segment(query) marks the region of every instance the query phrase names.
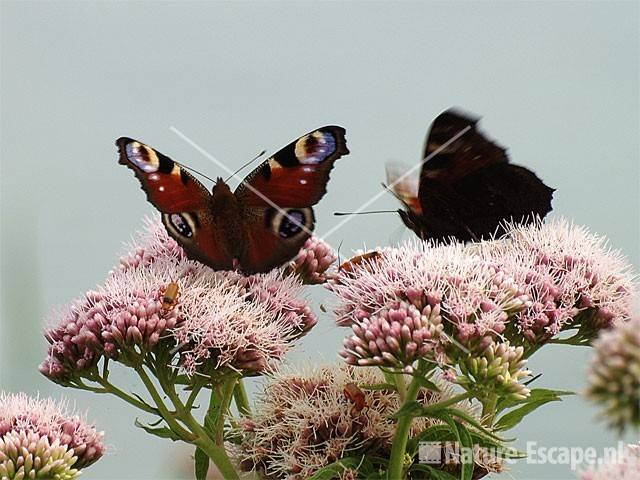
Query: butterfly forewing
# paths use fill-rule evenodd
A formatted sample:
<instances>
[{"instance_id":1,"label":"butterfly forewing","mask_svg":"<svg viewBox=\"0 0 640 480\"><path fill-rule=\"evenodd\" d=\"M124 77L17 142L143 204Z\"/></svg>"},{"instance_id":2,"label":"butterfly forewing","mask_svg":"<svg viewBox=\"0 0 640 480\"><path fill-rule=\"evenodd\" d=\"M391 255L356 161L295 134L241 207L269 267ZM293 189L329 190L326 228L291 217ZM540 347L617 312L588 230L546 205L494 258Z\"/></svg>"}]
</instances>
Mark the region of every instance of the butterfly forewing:
<instances>
[{"instance_id":1,"label":"butterfly forewing","mask_svg":"<svg viewBox=\"0 0 640 480\"><path fill-rule=\"evenodd\" d=\"M282 207L306 207L314 205L324 196L330 172L335 161L349 152L346 146L345 131L341 126L327 126L315 130L292 142L269 158L248 175L235 193L241 203L247 206L266 206L272 203Z\"/></svg>"},{"instance_id":2,"label":"butterfly forewing","mask_svg":"<svg viewBox=\"0 0 640 480\"><path fill-rule=\"evenodd\" d=\"M256 168L234 192L243 210L243 218L248 244L245 255L239 260L244 271L262 271L282 264L294 257L311 234L315 224L313 206L324 196L330 172L336 160L349 153L346 146L345 129L337 126L327 126L312 131L286 146Z\"/></svg>"},{"instance_id":3,"label":"butterfly forewing","mask_svg":"<svg viewBox=\"0 0 640 480\"><path fill-rule=\"evenodd\" d=\"M189 257L217 269L232 269L232 259L226 253L216 233L225 226L215 224L211 209L211 194L200 182L177 163L151 147L133 139L122 137L116 143L119 149L119 163L127 166L133 170L140 181L149 201L160 211L162 220L168 233L181 245Z\"/></svg>"},{"instance_id":4,"label":"butterfly forewing","mask_svg":"<svg viewBox=\"0 0 640 480\"><path fill-rule=\"evenodd\" d=\"M194 177L173 160L147 145L131 138L121 137L116 141L119 151L119 163L132 169L141 183L141 187L145 192L150 203L164 213L178 213L206 208L210 195L209 191Z\"/></svg>"},{"instance_id":5,"label":"butterfly forewing","mask_svg":"<svg viewBox=\"0 0 640 480\"><path fill-rule=\"evenodd\" d=\"M504 233L502 225L505 221L528 223L537 216L544 217L551 209L552 189L548 187L530 170L510 163L505 149L487 137L477 129L478 119L454 109L450 109L439 115L434 121L428 133L423 154L424 161L421 172L417 200L421 207L399 212L405 224L421 238L447 241L453 238L462 241L475 241Z\"/></svg>"}]
</instances>

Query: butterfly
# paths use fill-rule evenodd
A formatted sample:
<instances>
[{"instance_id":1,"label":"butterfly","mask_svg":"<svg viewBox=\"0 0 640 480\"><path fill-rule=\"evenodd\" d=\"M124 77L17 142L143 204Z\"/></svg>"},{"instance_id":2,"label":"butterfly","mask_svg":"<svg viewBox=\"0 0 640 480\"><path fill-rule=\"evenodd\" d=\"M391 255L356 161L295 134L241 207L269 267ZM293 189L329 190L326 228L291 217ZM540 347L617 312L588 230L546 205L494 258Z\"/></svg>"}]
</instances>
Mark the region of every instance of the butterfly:
<instances>
[{"instance_id":1,"label":"butterfly","mask_svg":"<svg viewBox=\"0 0 640 480\"><path fill-rule=\"evenodd\" d=\"M448 109L433 121L426 139L420 177L411 176L404 167L392 164L387 166L387 181L391 190L407 209L398 210L403 223L422 239L474 241L505 234L504 220L521 224L531 223L538 215L541 219L552 210L551 203L554 189L548 187L531 171L524 167L510 163L505 149L488 138L477 129L478 119L455 109Z\"/></svg>"},{"instance_id":2,"label":"butterfly","mask_svg":"<svg viewBox=\"0 0 640 480\"><path fill-rule=\"evenodd\" d=\"M131 138L123 137L116 141L119 151L119 162L133 170L149 200L161 213L161 219L167 231L184 249L188 257L218 270L230 270L238 267L247 274L266 272L282 265L294 257L311 234L315 221L312 207L324 196L330 172L335 161L349 152L346 146L345 130L338 126L324 126L304 135L270 157L249 174L234 192L220 177L210 191L180 164L147 145Z\"/></svg>"}]
</instances>

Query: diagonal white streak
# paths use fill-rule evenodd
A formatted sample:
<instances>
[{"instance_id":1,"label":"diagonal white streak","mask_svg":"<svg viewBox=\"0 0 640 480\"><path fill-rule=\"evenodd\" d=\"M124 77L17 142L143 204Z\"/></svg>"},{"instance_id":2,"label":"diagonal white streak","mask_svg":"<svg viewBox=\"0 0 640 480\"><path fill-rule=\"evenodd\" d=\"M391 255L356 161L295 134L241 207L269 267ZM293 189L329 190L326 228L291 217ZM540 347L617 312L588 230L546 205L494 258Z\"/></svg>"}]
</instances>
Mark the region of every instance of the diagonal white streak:
<instances>
[{"instance_id":1,"label":"diagonal white streak","mask_svg":"<svg viewBox=\"0 0 640 480\"><path fill-rule=\"evenodd\" d=\"M423 166L423 164L441 152L458 139L468 132L473 126L467 126L435 150L419 163L407 171L388 186L387 188L391 189L400 182L411 175ZM386 193L386 191L384 190L379 192L369 199L353 212L355 214L359 213L369 206ZM353 218L349 216L330 229L323 235L318 238L324 240L342 227Z\"/></svg>"},{"instance_id":2,"label":"diagonal white streak","mask_svg":"<svg viewBox=\"0 0 640 480\"><path fill-rule=\"evenodd\" d=\"M252 186L242 178L237 176L237 173L218 160L203 148L175 127L169 127L171 131L181 138L204 156L210 160L229 174L231 178L239 179L242 185L260 198L290 221L301 228L304 231L311 236L313 232L295 218L289 215L287 212L258 190Z\"/></svg>"},{"instance_id":3,"label":"diagonal white streak","mask_svg":"<svg viewBox=\"0 0 640 480\"><path fill-rule=\"evenodd\" d=\"M203 148L175 127L171 125L170 130L226 172L233 178L237 179L242 185L275 209L293 223L298 226L311 236L313 232L303 225L270 199L239 176L231 169L223 163L218 160ZM436 149L419 163L405 172L386 188L391 189L406 178L412 175L421 168L423 164L441 152L473 128L468 125ZM317 236L320 240L324 241L351 220L353 216L348 216L326 232L322 236ZM352 213L360 213L369 206L385 194L384 190L379 192L369 199Z\"/></svg>"},{"instance_id":4,"label":"diagonal white streak","mask_svg":"<svg viewBox=\"0 0 640 480\"><path fill-rule=\"evenodd\" d=\"M308 228L300 223L274 202L241 178L231 169L221 162L199 145L188 137L175 127L171 126L170 130L226 172L233 178L238 179L243 186L248 189L295 224L299 226L310 235L314 234ZM422 161L407 171L388 186L388 188L392 188L397 184L421 168L424 163L440 153L450 145L469 131L473 127L467 126L435 150ZM324 235L318 238L324 241L330 236L351 220L351 217L347 217L325 233ZM366 208L386 193L384 190L372 197L355 210L354 213L362 212ZM469 352L467 348L452 337L446 337L453 343L465 352Z\"/></svg>"}]
</instances>

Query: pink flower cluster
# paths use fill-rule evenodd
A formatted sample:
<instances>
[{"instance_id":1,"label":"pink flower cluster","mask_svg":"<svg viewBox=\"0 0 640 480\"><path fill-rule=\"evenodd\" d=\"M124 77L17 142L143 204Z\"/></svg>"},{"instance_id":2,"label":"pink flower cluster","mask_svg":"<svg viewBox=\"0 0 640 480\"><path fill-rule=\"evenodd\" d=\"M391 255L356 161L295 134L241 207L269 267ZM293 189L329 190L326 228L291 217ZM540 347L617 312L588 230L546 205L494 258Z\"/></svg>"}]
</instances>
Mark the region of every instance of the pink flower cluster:
<instances>
[{"instance_id":1,"label":"pink flower cluster","mask_svg":"<svg viewBox=\"0 0 640 480\"><path fill-rule=\"evenodd\" d=\"M431 357L436 358L441 353L438 349L440 337L443 329L440 313L440 303L433 299L431 303L420 309L413 304L405 302L398 302L352 325L353 335L344 340L344 348L340 353L349 364L363 366L384 366L392 368L402 369L408 373L413 373L412 365L420 358Z\"/></svg>"},{"instance_id":2,"label":"pink flower cluster","mask_svg":"<svg viewBox=\"0 0 640 480\"><path fill-rule=\"evenodd\" d=\"M610 248L605 238L589 233L586 228L574 225L562 220L557 220L545 225L537 224L521 227L512 227L505 242L488 242L484 254L493 259L511 274L528 299L526 307L514 317L518 331L531 343L543 343L567 327L574 327L579 321L590 337L596 336L598 330L611 327L615 321L630 318L637 287L630 265L620 252Z\"/></svg>"},{"instance_id":3,"label":"pink flower cluster","mask_svg":"<svg viewBox=\"0 0 640 480\"><path fill-rule=\"evenodd\" d=\"M291 263L288 268L289 272L299 275L304 283L309 285L326 283L327 279L327 273L332 264L337 260L337 256L331 247L326 242L314 237L310 237L305 243L296 257Z\"/></svg>"},{"instance_id":4,"label":"pink flower cluster","mask_svg":"<svg viewBox=\"0 0 640 480\"><path fill-rule=\"evenodd\" d=\"M82 376L91 372L102 358L114 359L126 364L154 349L162 347L180 353L180 367L190 374L206 362L208 370L226 366L239 370L261 371L273 360L280 359L293 341L310 330L318 320L302 298L302 284L294 277L285 277L278 271L246 277L234 272L216 272L196 262L186 259L181 249L166 233L163 226L157 222L147 222L146 231L130 246L131 252L120 260L120 267L111 272L103 284L55 314L45 336L50 345L47 357L39 370L54 381L65 383L76 375ZM176 282L179 292L169 305L165 303L164 294L168 286Z\"/></svg>"},{"instance_id":5,"label":"pink flower cluster","mask_svg":"<svg viewBox=\"0 0 640 480\"><path fill-rule=\"evenodd\" d=\"M69 412L66 403L57 403L49 399L36 399L23 394L11 395L0 393L0 471L7 462L12 462L12 452L17 448L23 458L20 462L24 468L24 478L33 478L38 469L45 468L50 454L49 449L59 450L61 446L63 451L56 465L49 465L49 469L55 470L64 464L75 469L87 467L99 459L104 454L103 433L96 431L95 427L86 423L85 419ZM33 471L28 473L29 455ZM38 478L44 477L49 478L44 472L40 472ZM22 466L18 464L16 469Z\"/></svg>"},{"instance_id":6,"label":"pink flower cluster","mask_svg":"<svg viewBox=\"0 0 640 480\"><path fill-rule=\"evenodd\" d=\"M592 468L585 472L581 476L581 480L636 480L640 478L640 444L636 444L627 446L622 457L613 462L607 463L599 467L598 469Z\"/></svg>"},{"instance_id":7,"label":"pink flower cluster","mask_svg":"<svg viewBox=\"0 0 640 480\"><path fill-rule=\"evenodd\" d=\"M621 432L629 428L640 428L640 316L636 316L628 321L619 323L610 330L603 331L593 343L595 354L589 369L587 396L601 408L601 416L605 419L609 426Z\"/></svg>"},{"instance_id":8,"label":"pink flower cluster","mask_svg":"<svg viewBox=\"0 0 640 480\"><path fill-rule=\"evenodd\" d=\"M615 319L628 317L631 311L634 282L629 266L619 253L608 249L604 240L562 220L549 223L512 227L507 237L500 240L464 245L460 244L436 245L420 242L410 242L401 247L384 249L374 262L353 265L349 270L342 270L328 286L340 299L336 311L339 325L352 327L353 335L346 340L342 355L352 363L358 352L358 363L376 363L382 344L395 345L397 338L386 329L369 327L380 324L380 317L385 316L401 302L412 305L421 313L425 307L437 308L445 332L438 337L443 344L455 340L467 346L482 344L482 349L493 340L509 339L515 346L527 343L544 343L565 328L576 327L575 321L578 316L594 331L609 326Z\"/></svg>"},{"instance_id":9,"label":"pink flower cluster","mask_svg":"<svg viewBox=\"0 0 640 480\"><path fill-rule=\"evenodd\" d=\"M302 371L277 371L269 380L256 406L256 413L249 419L244 419L239 429L243 437L238 454L243 470L257 470L259 478L299 480L309 478L320 469L342 458L366 454L372 457L388 458L396 428L396 421L391 417L401 405L397 392L381 388L367 389L367 385L379 385L385 381L382 372L375 368L356 368L343 364L339 366L322 366ZM417 400L420 404L427 405L452 398L452 389L436 380L440 387L439 393L422 389ZM489 462L486 455L475 455L477 479L490 471L501 471L502 465L495 457ZM414 419L410 433L412 438L434 424L441 424L439 420L422 417ZM465 401L454 405L477 418L477 414ZM455 471L457 465L442 465Z\"/></svg>"}]
</instances>

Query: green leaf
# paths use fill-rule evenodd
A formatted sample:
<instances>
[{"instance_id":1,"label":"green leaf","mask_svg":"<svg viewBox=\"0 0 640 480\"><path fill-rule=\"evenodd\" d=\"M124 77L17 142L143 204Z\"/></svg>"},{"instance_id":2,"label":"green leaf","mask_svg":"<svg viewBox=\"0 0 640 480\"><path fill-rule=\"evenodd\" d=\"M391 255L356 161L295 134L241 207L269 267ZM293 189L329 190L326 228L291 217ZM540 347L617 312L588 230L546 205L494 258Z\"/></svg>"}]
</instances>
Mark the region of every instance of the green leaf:
<instances>
[{"instance_id":1,"label":"green leaf","mask_svg":"<svg viewBox=\"0 0 640 480\"><path fill-rule=\"evenodd\" d=\"M464 425L447 415L443 415L443 419L449 424L457 439L460 447L461 459L461 475L460 480L472 480L474 468L473 453L473 441L470 432ZM471 462L465 462L467 453L471 453Z\"/></svg>"},{"instance_id":2,"label":"green leaf","mask_svg":"<svg viewBox=\"0 0 640 480\"><path fill-rule=\"evenodd\" d=\"M423 406L416 401L406 403L394 414L390 417L397 419L407 416L415 417L418 416L422 416Z\"/></svg>"},{"instance_id":3,"label":"green leaf","mask_svg":"<svg viewBox=\"0 0 640 480\"><path fill-rule=\"evenodd\" d=\"M336 478L348 468L356 468L362 465L363 459L362 457L347 457L328 465L317 471L314 475L309 478L309 480L331 480Z\"/></svg>"},{"instance_id":4,"label":"green leaf","mask_svg":"<svg viewBox=\"0 0 640 480\"><path fill-rule=\"evenodd\" d=\"M433 382L426 378L420 377L415 377L420 385L425 388L432 391L439 392L440 392L440 388Z\"/></svg>"},{"instance_id":5,"label":"green leaf","mask_svg":"<svg viewBox=\"0 0 640 480\"><path fill-rule=\"evenodd\" d=\"M196 447L195 454L195 472L196 480L206 480L208 472L210 460L206 453L198 447Z\"/></svg>"},{"instance_id":6,"label":"green leaf","mask_svg":"<svg viewBox=\"0 0 640 480\"><path fill-rule=\"evenodd\" d=\"M499 412L510 407L527 403L538 402L544 400L560 400L561 396L575 395L575 393L570 391L556 390L541 388L532 389L528 397L520 400L509 397L501 399L497 405L497 411Z\"/></svg>"},{"instance_id":7,"label":"green leaf","mask_svg":"<svg viewBox=\"0 0 640 480\"><path fill-rule=\"evenodd\" d=\"M135 421L135 426L144 430L148 433L158 437L163 438L170 439L174 441L177 441L181 440L180 436L173 432L170 428L166 427L152 427L144 424L137 419Z\"/></svg>"},{"instance_id":8,"label":"green leaf","mask_svg":"<svg viewBox=\"0 0 640 480\"><path fill-rule=\"evenodd\" d=\"M421 442L436 441L449 441L454 439L455 437L449 426L445 424L439 424L431 426L424 430L414 437L409 439L407 445L407 451L410 455L414 456L418 453L418 449Z\"/></svg>"},{"instance_id":9,"label":"green leaf","mask_svg":"<svg viewBox=\"0 0 640 480\"><path fill-rule=\"evenodd\" d=\"M475 418L467 412L457 408L449 407L441 411L445 414L463 420L476 429L478 433L496 441L503 443L509 440L504 439L496 435L491 431L484 426Z\"/></svg>"},{"instance_id":10,"label":"green leaf","mask_svg":"<svg viewBox=\"0 0 640 480\"><path fill-rule=\"evenodd\" d=\"M456 477L447 472L444 471L425 464L415 464L408 470L413 471L419 471L427 473L429 480L457 480Z\"/></svg>"},{"instance_id":11,"label":"green leaf","mask_svg":"<svg viewBox=\"0 0 640 480\"><path fill-rule=\"evenodd\" d=\"M495 430L508 430L514 427L521 422L524 417L546 403L554 401L560 401L560 398L548 398L550 399L545 399L535 402L529 402L518 408L507 413L500 418L498 420L495 425Z\"/></svg>"}]
</instances>

